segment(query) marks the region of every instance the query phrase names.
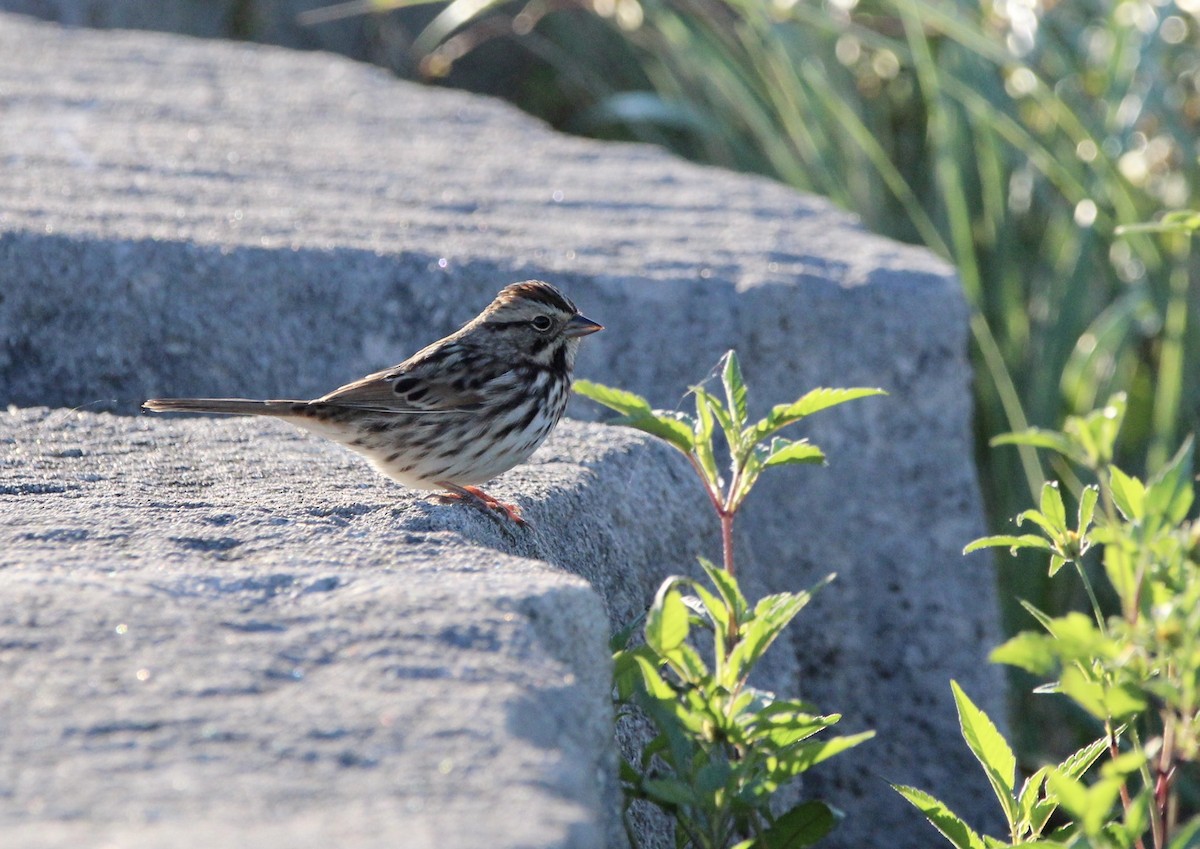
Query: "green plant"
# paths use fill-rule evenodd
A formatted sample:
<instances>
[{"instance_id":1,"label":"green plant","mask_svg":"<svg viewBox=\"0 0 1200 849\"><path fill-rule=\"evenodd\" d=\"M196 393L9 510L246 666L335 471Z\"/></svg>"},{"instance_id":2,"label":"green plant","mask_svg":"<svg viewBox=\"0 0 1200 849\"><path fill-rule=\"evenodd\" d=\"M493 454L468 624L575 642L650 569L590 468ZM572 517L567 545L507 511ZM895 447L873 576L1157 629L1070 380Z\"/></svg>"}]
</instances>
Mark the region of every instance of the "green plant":
<instances>
[{"instance_id":1,"label":"green plant","mask_svg":"<svg viewBox=\"0 0 1200 849\"><path fill-rule=\"evenodd\" d=\"M646 616L643 645L631 646L632 626L614 639L614 690L619 712L625 716L635 707L649 720L655 734L636 764L624 762L621 774L627 805L641 799L666 811L676 823L676 845L705 849L794 849L811 845L835 825L836 813L821 801L807 801L779 813L777 792L791 779L819 763L873 736L873 732L809 739L841 720L839 714L821 715L805 702L777 698L746 683L764 653L811 598L811 591L770 594L751 605L735 578L733 519L761 473L771 466L823 462L823 452L806 440L786 440L777 435L780 430L820 410L854 399L882 393L876 389L817 389L753 422L749 420L747 392L736 354L730 350L719 364L724 400L700 386L693 387L696 415L653 409L640 395L579 380L575 391L622 414L616 422L655 435L686 455L698 474L722 525L724 569L700 560L711 589L693 578L674 576L663 582ZM730 459L727 483L719 472L714 436L720 430ZM711 632L711 650L694 644L698 633ZM630 841L637 845L636 834L629 828Z\"/></svg>"},{"instance_id":2,"label":"green plant","mask_svg":"<svg viewBox=\"0 0 1200 849\"><path fill-rule=\"evenodd\" d=\"M1043 767L1027 778L1020 788L1016 788L1016 758L1011 748L987 715L974 704L955 682L951 682L963 738L983 768L1003 811L1009 831L1008 842L979 834L940 801L921 790L903 785L892 785L894 789L919 810L957 849L993 849L1002 846L1052 845L1043 835L1061 803L1048 779L1052 774L1076 780L1085 773L1107 748L1107 739L1101 739L1083 748L1055 767Z\"/></svg>"},{"instance_id":3,"label":"green plant","mask_svg":"<svg viewBox=\"0 0 1200 849\"><path fill-rule=\"evenodd\" d=\"M1048 558L1050 577L1071 564L1087 590L1092 612L1051 616L1025 601L1024 606L1045 632L1021 632L992 652L992 659L1055 681L1038 689L1064 695L1102 726L1103 738L1056 769L1038 771L1026 784L1036 794L1012 796L1013 759L998 735L964 719L963 732L984 765L1009 818L1013 844L1041 835L1040 805L1059 805L1073 820L1052 835L1055 845L1102 847L1106 849L1177 849L1195 845L1200 819L1180 823L1177 787L1182 772L1200 758L1200 522L1187 519L1195 497L1192 481L1193 447L1190 439L1146 482L1125 472L1114 461L1115 446L1126 415L1126 399L1117 394L1101 409L1067 420L1061 431L1033 429L996 438L994 444L1027 446L1052 451L1078 503L1069 515L1059 483L1045 483L1038 508L1021 512L1016 523L1034 525L1035 533L995 535L976 540L965 551L994 546L1037 551ZM1103 749L1110 756L1091 786L1083 784L1081 768ZM1097 555L1105 583L1097 588L1088 562ZM1117 612L1108 616L1101 602L1102 590L1115 600ZM982 846L960 829L955 846Z\"/></svg>"},{"instance_id":4,"label":"green plant","mask_svg":"<svg viewBox=\"0 0 1200 849\"><path fill-rule=\"evenodd\" d=\"M725 397L724 403L702 386L691 387L697 413L693 416L681 412L653 410L643 397L580 379L573 385L576 392L621 414L622 418L613 422L650 433L683 453L696 471L721 522L724 569L731 575L736 573L732 544L733 518L763 471L768 467L799 464L820 464L826 460L822 451L806 439L790 440L778 436L779 431L821 410L862 397L884 394L881 389L814 389L790 404L775 405L767 416L753 423L748 420L748 396L736 352L728 351L715 368L720 374ZM719 427L729 453L729 479L725 482L720 473L713 441L715 427Z\"/></svg>"}]
</instances>

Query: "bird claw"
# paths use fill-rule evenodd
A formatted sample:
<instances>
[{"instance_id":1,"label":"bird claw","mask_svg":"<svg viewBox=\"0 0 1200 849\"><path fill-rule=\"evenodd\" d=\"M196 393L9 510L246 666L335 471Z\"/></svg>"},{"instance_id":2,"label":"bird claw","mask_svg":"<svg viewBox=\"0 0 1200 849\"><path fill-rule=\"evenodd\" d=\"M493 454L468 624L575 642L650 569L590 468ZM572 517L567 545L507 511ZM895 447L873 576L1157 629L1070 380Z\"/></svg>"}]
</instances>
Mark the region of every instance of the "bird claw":
<instances>
[{"instance_id":1,"label":"bird claw","mask_svg":"<svg viewBox=\"0 0 1200 849\"><path fill-rule=\"evenodd\" d=\"M461 486L442 482L438 484L448 490L438 496L443 503L464 502L482 509L490 515L499 514L518 525L531 528L530 523L522 517L517 505L500 501L474 486Z\"/></svg>"}]
</instances>

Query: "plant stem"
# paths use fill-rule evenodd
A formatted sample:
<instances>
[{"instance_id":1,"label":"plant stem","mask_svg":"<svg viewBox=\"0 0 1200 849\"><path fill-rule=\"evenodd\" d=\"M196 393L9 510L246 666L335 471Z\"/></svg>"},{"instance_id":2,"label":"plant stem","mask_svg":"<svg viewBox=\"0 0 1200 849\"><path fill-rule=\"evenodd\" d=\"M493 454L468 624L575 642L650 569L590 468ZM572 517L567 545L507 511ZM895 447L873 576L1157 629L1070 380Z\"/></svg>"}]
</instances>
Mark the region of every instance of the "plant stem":
<instances>
[{"instance_id":1,"label":"plant stem","mask_svg":"<svg viewBox=\"0 0 1200 849\"><path fill-rule=\"evenodd\" d=\"M720 508L719 513L721 526L724 568L730 576L735 576L735 569L733 545L733 529L734 513Z\"/></svg>"},{"instance_id":2,"label":"plant stem","mask_svg":"<svg viewBox=\"0 0 1200 849\"><path fill-rule=\"evenodd\" d=\"M1075 559L1071 561L1075 567L1091 603L1093 613L1099 629L1101 633L1107 635L1107 627L1105 619L1097 597L1092 586L1091 582L1086 573L1081 559Z\"/></svg>"},{"instance_id":3,"label":"plant stem","mask_svg":"<svg viewBox=\"0 0 1200 849\"><path fill-rule=\"evenodd\" d=\"M1115 761L1120 753L1115 731L1110 721L1106 720L1105 725L1108 741L1110 757ZM1120 796L1127 820L1131 806L1131 799L1127 784L1123 782L1120 788ZM1140 835L1135 840L1135 849L1145 849L1144 841Z\"/></svg>"},{"instance_id":4,"label":"plant stem","mask_svg":"<svg viewBox=\"0 0 1200 849\"><path fill-rule=\"evenodd\" d=\"M1154 807L1151 825L1156 848L1161 849L1169 844L1169 826L1168 813L1170 805L1170 790L1175 771L1173 760L1174 736L1174 720L1164 712L1163 717L1163 726L1162 747L1156 769L1157 773L1154 790Z\"/></svg>"}]
</instances>

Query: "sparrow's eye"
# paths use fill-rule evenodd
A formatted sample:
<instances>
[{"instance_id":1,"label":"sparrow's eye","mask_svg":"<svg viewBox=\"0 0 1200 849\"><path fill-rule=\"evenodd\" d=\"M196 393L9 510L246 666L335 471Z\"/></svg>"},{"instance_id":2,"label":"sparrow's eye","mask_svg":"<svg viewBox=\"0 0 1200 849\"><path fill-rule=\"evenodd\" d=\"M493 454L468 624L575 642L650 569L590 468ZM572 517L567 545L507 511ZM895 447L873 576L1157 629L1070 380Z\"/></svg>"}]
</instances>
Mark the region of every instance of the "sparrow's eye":
<instances>
[{"instance_id":1,"label":"sparrow's eye","mask_svg":"<svg viewBox=\"0 0 1200 849\"><path fill-rule=\"evenodd\" d=\"M532 319L531 323L534 328L540 332L546 332L552 327L552 321L548 316L540 315Z\"/></svg>"}]
</instances>

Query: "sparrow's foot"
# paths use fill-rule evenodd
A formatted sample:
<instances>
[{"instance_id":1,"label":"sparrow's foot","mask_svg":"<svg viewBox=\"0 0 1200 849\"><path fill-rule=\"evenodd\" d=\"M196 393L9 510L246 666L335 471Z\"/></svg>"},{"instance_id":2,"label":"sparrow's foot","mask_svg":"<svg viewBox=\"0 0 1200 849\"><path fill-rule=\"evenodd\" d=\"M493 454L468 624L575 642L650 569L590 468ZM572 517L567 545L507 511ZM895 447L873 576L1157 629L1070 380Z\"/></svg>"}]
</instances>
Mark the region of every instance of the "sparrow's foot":
<instances>
[{"instance_id":1,"label":"sparrow's foot","mask_svg":"<svg viewBox=\"0 0 1200 849\"><path fill-rule=\"evenodd\" d=\"M439 482L438 485L446 489L446 493L440 494L439 498L445 502L452 502L456 501L465 502L484 510L490 514L501 513L509 520L519 525L527 527L532 527L520 514L519 508L514 504L505 503L500 501L474 486L461 486L447 482Z\"/></svg>"}]
</instances>

